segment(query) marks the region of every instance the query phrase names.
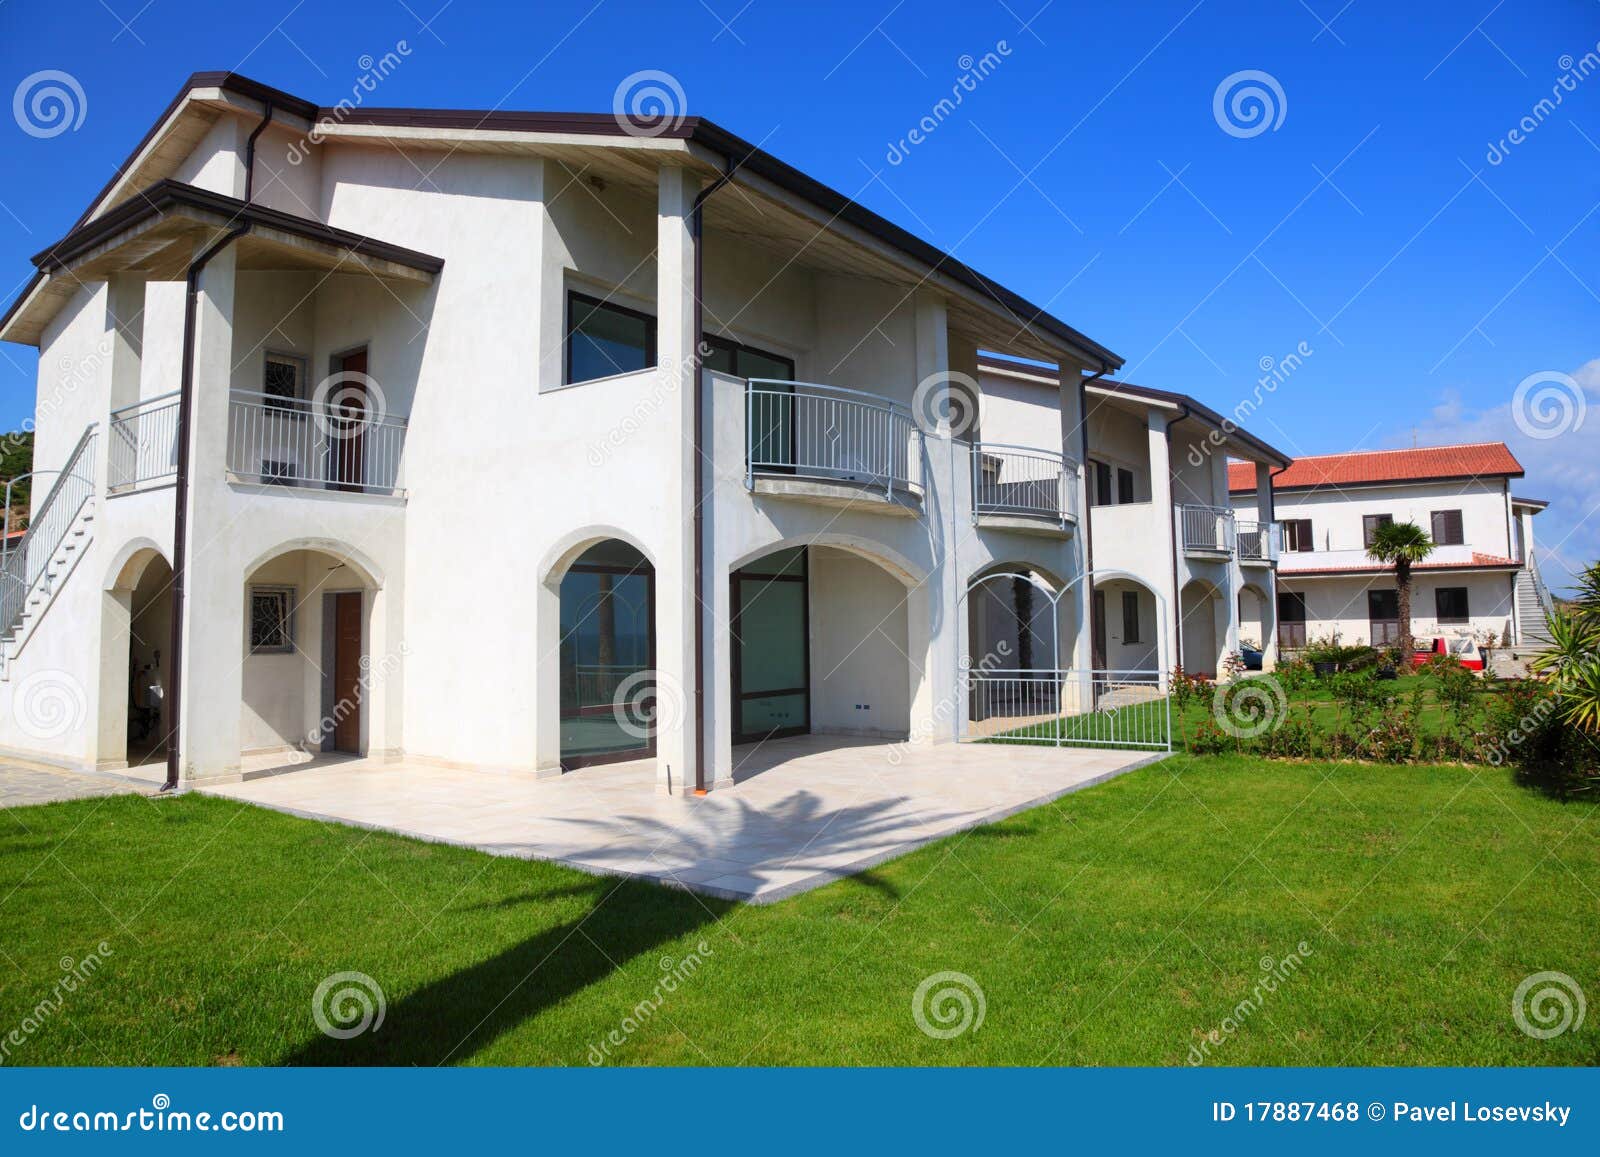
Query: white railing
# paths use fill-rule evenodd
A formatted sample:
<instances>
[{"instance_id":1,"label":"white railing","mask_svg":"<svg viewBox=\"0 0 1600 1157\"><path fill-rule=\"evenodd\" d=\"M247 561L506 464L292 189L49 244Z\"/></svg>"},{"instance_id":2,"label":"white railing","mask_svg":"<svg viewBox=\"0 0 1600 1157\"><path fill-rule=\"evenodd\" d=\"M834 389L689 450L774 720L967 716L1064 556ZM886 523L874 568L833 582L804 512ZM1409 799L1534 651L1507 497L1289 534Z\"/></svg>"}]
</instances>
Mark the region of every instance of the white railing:
<instances>
[{"instance_id":1,"label":"white railing","mask_svg":"<svg viewBox=\"0 0 1600 1157\"><path fill-rule=\"evenodd\" d=\"M128 489L144 483L176 477L179 393L173 392L114 410L110 416L108 443L108 488L113 491Z\"/></svg>"},{"instance_id":2,"label":"white railing","mask_svg":"<svg viewBox=\"0 0 1600 1157\"><path fill-rule=\"evenodd\" d=\"M97 429L92 423L85 430L44 500L38 505L26 531L15 547L6 553L0 567L0 635L9 635L22 618L29 593L46 573L49 565L86 504L93 499L96 485L94 476Z\"/></svg>"},{"instance_id":3,"label":"white railing","mask_svg":"<svg viewBox=\"0 0 1600 1157\"><path fill-rule=\"evenodd\" d=\"M1235 542L1234 512L1227 508L1199 505L1178 505L1178 512L1182 545L1184 550L1205 553L1232 554Z\"/></svg>"},{"instance_id":4,"label":"white railing","mask_svg":"<svg viewBox=\"0 0 1600 1157\"><path fill-rule=\"evenodd\" d=\"M967 669L960 673L961 689L969 709L964 740L1061 746L1093 746L1171 751L1171 706L1162 674L1155 670L1074 669Z\"/></svg>"},{"instance_id":5,"label":"white railing","mask_svg":"<svg viewBox=\"0 0 1600 1157\"><path fill-rule=\"evenodd\" d=\"M570 707L577 709L584 709L612 705L622 684L638 672L649 670L647 666L635 664L575 664Z\"/></svg>"},{"instance_id":6,"label":"white railing","mask_svg":"<svg viewBox=\"0 0 1600 1157\"><path fill-rule=\"evenodd\" d=\"M328 402L283 397L254 392L234 391L230 404L228 470L236 479L263 484L376 494L398 494L407 420L385 414L372 400Z\"/></svg>"},{"instance_id":7,"label":"white railing","mask_svg":"<svg viewBox=\"0 0 1600 1157\"><path fill-rule=\"evenodd\" d=\"M874 394L824 385L765 379L749 379L746 391L747 485L753 489L756 475L788 475L858 483L890 493L897 491L921 493L921 434L908 408Z\"/></svg>"},{"instance_id":8,"label":"white railing","mask_svg":"<svg viewBox=\"0 0 1600 1157\"><path fill-rule=\"evenodd\" d=\"M1238 554L1241 561L1278 562L1282 547L1282 524L1276 521L1264 524L1252 521L1238 521L1236 531Z\"/></svg>"},{"instance_id":9,"label":"white railing","mask_svg":"<svg viewBox=\"0 0 1600 1157\"><path fill-rule=\"evenodd\" d=\"M1044 517L1064 523L1076 518L1077 464L1059 453L1018 445L995 443L977 443L971 448L973 517L984 513Z\"/></svg>"}]
</instances>

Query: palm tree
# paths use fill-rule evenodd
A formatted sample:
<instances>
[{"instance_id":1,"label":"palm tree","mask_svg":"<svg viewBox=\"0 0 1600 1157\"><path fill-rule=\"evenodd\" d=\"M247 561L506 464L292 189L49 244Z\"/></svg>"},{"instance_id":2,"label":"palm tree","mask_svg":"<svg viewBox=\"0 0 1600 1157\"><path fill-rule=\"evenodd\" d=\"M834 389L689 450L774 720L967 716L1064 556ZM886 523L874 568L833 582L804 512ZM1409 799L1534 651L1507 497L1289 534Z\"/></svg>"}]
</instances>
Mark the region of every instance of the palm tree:
<instances>
[{"instance_id":1,"label":"palm tree","mask_svg":"<svg viewBox=\"0 0 1600 1157\"><path fill-rule=\"evenodd\" d=\"M1402 666L1409 669L1414 663L1414 649L1411 631L1411 567L1430 555L1435 545L1426 531L1413 522L1389 522L1377 527L1367 551L1370 558L1394 568L1398 596L1399 644Z\"/></svg>"},{"instance_id":2,"label":"palm tree","mask_svg":"<svg viewBox=\"0 0 1600 1157\"><path fill-rule=\"evenodd\" d=\"M1547 629L1551 642L1550 647L1531 661L1531 668L1549 680L1561 704L1561 718L1575 727L1593 733L1600 732L1600 561L1587 567L1578 580L1575 594L1568 604L1547 617Z\"/></svg>"}]
</instances>

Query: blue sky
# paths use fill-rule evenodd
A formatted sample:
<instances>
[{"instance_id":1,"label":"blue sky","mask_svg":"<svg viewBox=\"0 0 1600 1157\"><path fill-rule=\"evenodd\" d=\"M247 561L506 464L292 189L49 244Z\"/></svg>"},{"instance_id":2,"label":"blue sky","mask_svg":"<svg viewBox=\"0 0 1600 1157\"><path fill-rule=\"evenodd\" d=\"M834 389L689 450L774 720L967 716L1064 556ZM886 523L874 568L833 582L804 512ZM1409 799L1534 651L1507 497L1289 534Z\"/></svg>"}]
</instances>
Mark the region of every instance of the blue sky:
<instances>
[{"instance_id":1,"label":"blue sky","mask_svg":"<svg viewBox=\"0 0 1600 1157\"><path fill-rule=\"evenodd\" d=\"M27 258L63 233L192 70L230 68L327 105L348 94L367 57L407 44L410 53L369 104L610 111L619 80L644 68L672 74L692 113L707 116L966 260L1125 356L1128 379L1187 392L1226 412L1253 392L1261 363L1306 344L1313 352L1250 420L1250 429L1293 454L1503 437L1529 469L1516 491L1554 500L1537 533L1560 570L1600 554L1600 70L1579 80L1585 53L1600 53L1600 5L1593 0L1457 0L1447 3L1316 0L1095 4L1017 0L784 4L774 0L492 5L463 0L188 5L172 0L6 0L0 4L0 80L6 93L43 68L70 72L85 93L81 126L41 140L8 121L0 127L0 287L8 301L30 270ZM1267 73L1282 94L1272 128L1218 122L1213 99L1223 79L1247 69ZM15 427L31 410L34 351L0 344L0 426ZM1518 383L1546 370L1569 374L1543 424L1514 403ZM997 61L946 116L933 109L987 52ZM938 126L891 161L891 151L925 115ZM1537 109L1566 76L1559 106Z\"/></svg>"}]
</instances>

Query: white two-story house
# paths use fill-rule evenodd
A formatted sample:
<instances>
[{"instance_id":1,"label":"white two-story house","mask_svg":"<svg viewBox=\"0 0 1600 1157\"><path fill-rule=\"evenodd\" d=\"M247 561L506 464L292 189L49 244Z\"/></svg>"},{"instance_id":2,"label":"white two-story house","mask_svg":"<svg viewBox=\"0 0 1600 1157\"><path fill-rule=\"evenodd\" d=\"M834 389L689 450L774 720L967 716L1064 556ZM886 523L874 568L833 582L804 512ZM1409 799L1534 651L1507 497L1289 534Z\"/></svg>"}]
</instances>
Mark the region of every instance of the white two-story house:
<instances>
[{"instance_id":1,"label":"white two-story house","mask_svg":"<svg viewBox=\"0 0 1600 1157\"><path fill-rule=\"evenodd\" d=\"M1210 677L1226 672L1226 661L1265 620L1264 665L1270 668L1275 656L1271 626L1277 601L1275 581L1279 539L1271 511L1269 475L1290 465L1287 456L1189 395L1103 378L1083 382L1085 423L1077 432L1077 453L1083 462L1089 515L1082 528L1086 569L1092 573L1091 612L1092 666L1117 671L1178 668ZM986 416L1000 408L1000 399L1031 399L1054 386L1050 372L1000 357L980 358ZM1266 517L1236 516L1227 490L1232 476L1265 494Z\"/></svg>"},{"instance_id":2,"label":"white two-story house","mask_svg":"<svg viewBox=\"0 0 1600 1157\"><path fill-rule=\"evenodd\" d=\"M1376 528L1386 522L1413 522L1429 533L1436 547L1427 559L1413 568L1412 633L1422 639L1442 638L1464 653L1474 644L1510 642L1521 647L1537 642L1549 600L1534 559L1532 519L1546 503L1512 495L1512 482L1524 475L1522 466L1504 443L1496 442L1301 457L1272 478L1272 497L1284 544L1278 568L1277 633L1281 650L1303 647L1308 639L1337 636L1343 641L1385 645L1398 638L1398 603L1393 571L1366 554ZM1250 471L1234 467L1231 486L1238 518L1254 518L1261 502Z\"/></svg>"},{"instance_id":3,"label":"white two-story house","mask_svg":"<svg viewBox=\"0 0 1600 1157\"><path fill-rule=\"evenodd\" d=\"M1178 446L1203 430L1197 406L1105 382L1121 360L1103 346L955 259L708 121L689 117L646 122L601 115L321 107L232 73L195 74L65 235L34 257L35 274L0 319L0 338L40 350L32 523L0 574L0 748L78 768L162 768L173 785L224 781L312 754L557 774L590 763L652 757L659 788L688 793L730 784L741 744L810 732L927 745L970 737L971 667L1025 668L1059 689L1095 666L1161 667L1151 647L1202 567L1225 595L1242 580L1232 539L1209 538L1129 640L1114 589L1083 578L1105 560L1156 586L1172 568L1115 553L1141 534L1172 543ZM1148 522L1089 538L1095 431L1123 408L1143 450ZM1026 390L983 369L979 350L1028 363ZM1225 508L1215 456L1194 501ZM1057 713L1071 706L1062 690L1024 696L1026 708ZM1217 613L1201 651L1209 662L1231 630ZM1034 593L1002 610L1016 579Z\"/></svg>"}]
</instances>

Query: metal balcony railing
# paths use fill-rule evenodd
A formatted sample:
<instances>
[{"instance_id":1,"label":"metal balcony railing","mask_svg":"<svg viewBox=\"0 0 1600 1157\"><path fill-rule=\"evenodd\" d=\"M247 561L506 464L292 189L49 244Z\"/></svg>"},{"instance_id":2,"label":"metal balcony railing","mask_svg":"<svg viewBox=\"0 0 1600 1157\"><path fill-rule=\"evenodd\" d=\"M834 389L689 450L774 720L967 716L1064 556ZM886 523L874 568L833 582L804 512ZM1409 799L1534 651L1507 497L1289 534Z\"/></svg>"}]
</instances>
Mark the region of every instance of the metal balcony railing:
<instances>
[{"instance_id":1,"label":"metal balcony railing","mask_svg":"<svg viewBox=\"0 0 1600 1157\"><path fill-rule=\"evenodd\" d=\"M1233 511L1227 508L1199 505L1179 505L1177 509L1182 545L1185 552L1204 554L1231 555L1235 546L1235 524Z\"/></svg>"},{"instance_id":2,"label":"metal balcony railing","mask_svg":"<svg viewBox=\"0 0 1600 1157\"><path fill-rule=\"evenodd\" d=\"M1259 562L1276 563L1279 559L1282 547L1282 524L1277 522L1263 523L1251 521L1239 521L1236 526L1236 539L1239 559L1243 562Z\"/></svg>"},{"instance_id":3,"label":"metal balcony railing","mask_svg":"<svg viewBox=\"0 0 1600 1157\"><path fill-rule=\"evenodd\" d=\"M113 491L130 489L141 484L175 477L177 471L178 395L176 391L114 410L110 416L108 446L108 488Z\"/></svg>"},{"instance_id":4,"label":"metal balcony railing","mask_svg":"<svg viewBox=\"0 0 1600 1157\"><path fill-rule=\"evenodd\" d=\"M407 420L386 414L372 401L344 400L332 403L235 390L230 403L228 469L235 478L261 484L374 494L396 494L400 491L399 477Z\"/></svg>"},{"instance_id":5,"label":"metal balcony railing","mask_svg":"<svg viewBox=\"0 0 1600 1157\"><path fill-rule=\"evenodd\" d=\"M971 448L973 517L986 513L1048 518L1064 524L1077 516L1077 463L1059 453L1019 445L996 443L977 443Z\"/></svg>"},{"instance_id":6,"label":"metal balcony railing","mask_svg":"<svg viewBox=\"0 0 1600 1157\"><path fill-rule=\"evenodd\" d=\"M95 493L95 461L97 426L90 424L70 454L46 497L36 508L25 533L16 546L6 552L0 566L0 635L8 635L20 624L31 590L42 580L47 579L48 570L85 506L93 500Z\"/></svg>"},{"instance_id":7,"label":"metal balcony railing","mask_svg":"<svg viewBox=\"0 0 1600 1157\"><path fill-rule=\"evenodd\" d=\"M908 407L871 393L817 384L766 379L749 379L746 391L746 431L747 483L753 489L756 475L781 475L857 483L892 494L896 491L921 493L921 434Z\"/></svg>"}]
</instances>

